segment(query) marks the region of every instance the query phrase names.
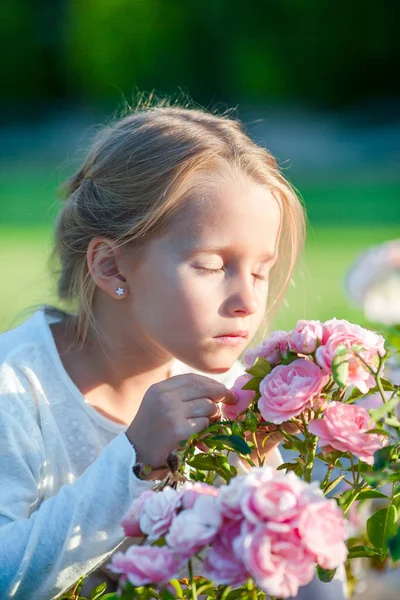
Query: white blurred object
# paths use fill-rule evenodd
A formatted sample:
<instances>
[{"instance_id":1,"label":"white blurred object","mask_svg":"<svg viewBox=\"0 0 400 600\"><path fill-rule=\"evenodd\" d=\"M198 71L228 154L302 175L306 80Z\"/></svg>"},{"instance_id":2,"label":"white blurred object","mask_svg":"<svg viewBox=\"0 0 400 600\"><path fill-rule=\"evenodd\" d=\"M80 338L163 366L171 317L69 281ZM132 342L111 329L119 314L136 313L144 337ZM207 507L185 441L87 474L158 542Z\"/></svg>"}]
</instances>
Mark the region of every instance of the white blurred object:
<instances>
[{"instance_id":1,"label":"white blurred object","mask_svg":"<svg viewBox=\"0 0 400 600\"><path fill-rule=\"evenodd\" d=\"M363 252L350 269L345 279L346 292L353 302L363 307L365 316L368 320L388 325L400 323L400 240L392 240Z\"/></svg>"}]
</instances>

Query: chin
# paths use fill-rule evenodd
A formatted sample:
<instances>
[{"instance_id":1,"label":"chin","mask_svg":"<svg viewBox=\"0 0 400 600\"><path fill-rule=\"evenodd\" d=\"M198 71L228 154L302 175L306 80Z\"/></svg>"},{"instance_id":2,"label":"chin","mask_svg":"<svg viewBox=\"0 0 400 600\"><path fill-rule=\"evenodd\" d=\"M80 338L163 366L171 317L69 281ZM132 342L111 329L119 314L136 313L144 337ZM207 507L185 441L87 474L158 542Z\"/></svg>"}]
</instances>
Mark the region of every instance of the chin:
<instances>
[{"instance_id":1,"label":"chin","mask_svg":"<svg viewBox=\"0 0 400 600\"><path fill-rule=\"evenodd\" d=\"M232 365L228 365L230 366L222 367L216 367L204 369L201 369L205 372L215 374L222 374L228 372L232 367Z\"/></svg>"},{"instance_id":2,"label":"chin","mask_svg":"<svg viewBox=\"0 0 400 600\"><path fill-rule=\"evenodd\" d=\"M237 359L236 358L229 358L225 357L224 359L216 360L215 357L207 358L205 356L204 360L197 360L196 365L192 365L198 370L202 372L216 375L225 373L229 371L232 367Z\"/></svg>"}]
</instances>

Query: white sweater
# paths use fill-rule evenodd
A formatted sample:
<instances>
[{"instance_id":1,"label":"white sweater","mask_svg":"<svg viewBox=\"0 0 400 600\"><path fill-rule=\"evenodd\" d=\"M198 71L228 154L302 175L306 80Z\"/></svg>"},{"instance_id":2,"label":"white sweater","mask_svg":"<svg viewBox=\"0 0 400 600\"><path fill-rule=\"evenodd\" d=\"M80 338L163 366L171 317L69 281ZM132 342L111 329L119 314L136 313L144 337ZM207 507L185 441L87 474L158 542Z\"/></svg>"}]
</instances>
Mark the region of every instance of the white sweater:
<instances>
[{"instance_id":1,"label":"white sweater","mask_svg":"<svg viewBox=\"0 0 400 600\"><path fill-rule=\"evenodd\" d=\"M49 325L60 319L60 313L43 309L38 311L20 326L0 336L0 599L11 598L18 600L45 600L53 598L67 589L84 574L101 564L125 537L120 522L133 500L154 483L138 480L131 471L135 462L135 452L124 433L125 427L101 415L84 397L64 370ZM236 362L232 369L218 379L230 387L244 368ZM171 371L172 376L192 370L176 360ZM277 451L270 454L268 463L275 465L281 461Z\"/></svg>"}]
</instances>

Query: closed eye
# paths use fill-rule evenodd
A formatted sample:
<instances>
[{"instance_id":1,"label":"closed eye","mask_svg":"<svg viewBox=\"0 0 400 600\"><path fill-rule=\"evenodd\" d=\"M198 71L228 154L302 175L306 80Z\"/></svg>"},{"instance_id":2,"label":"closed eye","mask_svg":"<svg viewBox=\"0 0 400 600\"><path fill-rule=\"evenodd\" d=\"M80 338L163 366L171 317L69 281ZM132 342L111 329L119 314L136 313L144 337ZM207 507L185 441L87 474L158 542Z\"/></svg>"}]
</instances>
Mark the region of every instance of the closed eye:
<instances>
[{"instance_id":1,"label":"closed eye","mask_svg":"<svg viewBox=\"0 0 400 600\"><path fill-rule=\"evenodd\" d=\"M215 274L223 272L223 268L222 267L217 269L212 269L204 267L195 267L200 270L211 274Z\"/></svg>"},{"instance_id":2,"label":"closed eye","mask_svg":"<svg viewBox=\"0 0 400 600\"><path fill-rule=\"evenodd\" d=\"M223 272L224 270L222 267L217 269L213 269L204 267L196 267L199 269L207 273L213 274L217 274ZM254 273L253 272L253 276L257 279L263 281L264 281L268 278L260 274Z\"/></svg>"}]
</instances>

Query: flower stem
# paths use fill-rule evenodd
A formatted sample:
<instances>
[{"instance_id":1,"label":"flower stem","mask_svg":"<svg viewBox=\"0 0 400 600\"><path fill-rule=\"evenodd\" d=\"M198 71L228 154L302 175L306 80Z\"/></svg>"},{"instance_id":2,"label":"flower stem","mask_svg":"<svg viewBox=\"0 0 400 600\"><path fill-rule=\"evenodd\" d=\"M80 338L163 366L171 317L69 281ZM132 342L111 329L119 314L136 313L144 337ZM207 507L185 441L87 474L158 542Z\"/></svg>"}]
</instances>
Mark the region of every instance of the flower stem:
<instances>
[{"instance_id":1,"label":"flower stem","mask_svg":"<svg viewBox=\"0 0 400 600\"><path fill-rule=\"evenodd\" d=\"M192 598L193 600L197 600L197 593L196 584L194 580L193 571L192 562L190 559L188 562L188 567L190 580L191 584Z\"/></svg>"},{"instance_id":2,"label":"flower stem","mask_svg":"<svg viewBox=\"0 0 400 600\"><path fill-rule=\"evenodd\" d=\"M311 482L312 478L312 472L314 464L315 457L317 446L317 436L311 436L311 447L307 454L306 461L306 465L304 471L304 480L309 483Z\"/></svg>"},{"instance_id":3,"label":"flower stem","mask_svg":"<svg viewBox=\"0 0 400 600\"><path fill-rule=\"evenodd\" d=\"M255 432L252 432L252 439L255 446L257 457L259 465L257 466L262 466L263 462L262 458L259 451L256 434Z\"/></svg>"},{"instance_id":4,"label":"flower stem","mask_svg":"<svg viewBox=\"0 0 400 600\"><path fill-rule=\"evenodd\" d=\"M335 460L333 464L328 464L327 468L327 472L321 484L321 489L325 489L328 483L332 472L335 466L336 461Z\"/></svg>"}]
</instances>

